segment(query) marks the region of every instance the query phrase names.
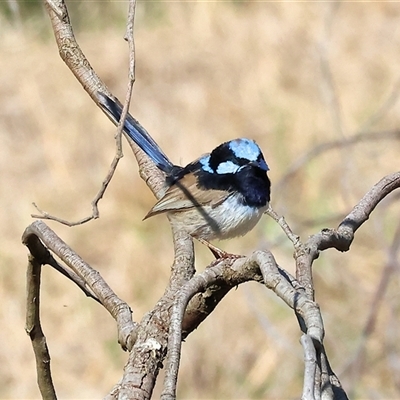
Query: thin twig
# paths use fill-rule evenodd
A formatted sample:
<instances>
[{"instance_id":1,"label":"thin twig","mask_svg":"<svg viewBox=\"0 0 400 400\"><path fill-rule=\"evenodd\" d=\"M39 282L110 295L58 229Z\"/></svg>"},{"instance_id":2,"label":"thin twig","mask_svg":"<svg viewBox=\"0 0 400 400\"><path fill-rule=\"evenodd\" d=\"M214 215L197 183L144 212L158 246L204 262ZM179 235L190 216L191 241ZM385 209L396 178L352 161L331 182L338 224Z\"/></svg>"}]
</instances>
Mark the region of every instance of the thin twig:
<instances>
[{"instance_id":1,"label":"thin twig","mask_svg":"<svg viewBox=\"0 0 400 400\"><path fill-rule=\"evenodd\" d=\"M306 165L318 157L330 151L344 148L367 142L378 142L382 140L396 140L400 139L400 130L396 129L393 130L370 132L361 131L353 135L343 138L337 140L329 141L319 144L309 150L293 162L287 169L285 173L281 178L274 186L276 190L280 190L284 185L288 184L290 179L294 177L297 172Z\"/></svg>"},{"instance_id":2,"label":"thin twig","mask_svg":"<svg viewBox=\"0 0 400 400\"><path fill-rule=\"evenodd\" d=\"M332 27L335 16L340 5L337 1L328 5L327 12L324 22L323 38L319 46L320 59L322 76L323 76L322 85L328 103L328 107L332 117L332 121L338 134L342 137L346 137L346 131L344 125L340 101L338 96L329 58L329 48L331 41Z\"/></svg>"},{"instance_id":3,"label":"thin twig","mask_svg":"<svg viewBox=\"0 0 400 400\"><path fill-rule=\"evenodd\" d=\"M288 238L292 243L295 249L302 245L299 236L293 233L292 229L290 227L283 216L279 216L272 208L270 204L265 212L265 214L269 215L282 229Z\"/></svg>"},{"instance_id":4,"label":"thin twig","mask_svg":"<svg viewBox=\"0 0 400 400\"><path fill-rule=\"evenodd\" d=\"M39 214L31 214L31 218L37 218L49 220L53 220L54 221L70 227L81 225L95 219L99 218L100 212L99 214L98 203L103 197L113 177L120 159L123 157L122 149L121 144L121 133L123 126L118 129L116 136L116 152L106 176L103 181L100 189L91 203L92 207L92 214L81 219L76 221L69 221L61 218L57 216L51 214L39 208L36 203L32 203L34 207L38 210ZM125 114L126 117L126 111Z\"/></svg>"},{"instance_id":5,"label":"thin twig","mask_svg":"<svg viewBox=\"0 0 400 400\"><path fill-rule=\"evenodd\" d=\"M360 132L368 130L383 118L397 102L399 98L400 94L400 75L399 75L389 92L386 98L373 114L368 117L368 118L362 125L359 129Z\"/></svg>"},{"instance_id":6,"label":"thin twig","mask_svg":"<svg viewBox=\"0 0 400 400\"><path fill-rule=\"evenodd\" d=\"M77 43L69 20L68 11L63 0L44 0L53 24L53 28L60 51L60 55L79 81L97 104L99 103L97 92L110 93L107 88L94 71ZM136 1L131 0L129 4L128 21L127 25L126 38L129 44L129 78L125 101L115 137L116 143L116 151L108 172L102 183L101 187L91 203L92 209L92 214L75 221L69 221L42 210L34 203L33 204L39 213L30 215L34 218L39 218L49 220L53 220L69 227L81 225L99 217L99 212L98 203L103 197L113 177L120 160L123 156L121 138L124 124L128 111L134 83L135 79L135 48L133 31L135 14ZM128 137L131 146L136 147Z\"/></svg>"}]
</instances>

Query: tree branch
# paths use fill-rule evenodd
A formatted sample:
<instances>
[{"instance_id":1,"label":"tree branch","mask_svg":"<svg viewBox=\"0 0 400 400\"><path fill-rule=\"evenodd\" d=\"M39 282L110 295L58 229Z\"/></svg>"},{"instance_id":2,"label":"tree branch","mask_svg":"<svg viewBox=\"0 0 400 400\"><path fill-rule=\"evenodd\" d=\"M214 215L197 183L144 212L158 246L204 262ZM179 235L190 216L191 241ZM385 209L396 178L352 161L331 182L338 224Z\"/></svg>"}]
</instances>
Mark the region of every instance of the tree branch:
<instances>
[{"instance_id":1,"label":"tree branch","mask_svg":"<svg viewBox=\"0 0 400 400\"><path fill-rule=\"evenodd\" d=\"M316 350L314 346L312 338L309 335L303 334L300 339L303 347L304 353L304 359L305 369L304 376L303 391L301 399L304 400L314 400L314 388L316 377L317 363Z\"/></svg>"},{"instance_id":2,"label":"tree branch","mask_svg":"<svg viewBox=\"0 0 400 400\"><path fill-rule=\"evenodd\" d=\"M224 295L232 288L240 284L251 280L264 283L268 288L272 290L305 321L306 329L311 338L322 344L324 333L322 320L318 306L306 298L301 288L293 284L294 279L285 271L278 267L272 254L267 251L256 251L249 258L227 259L219 260L210 266L203 272L195 276L182 287L176 295L172 310L168 344L168 355L162 400L171 400L176 398L176 385L180 359L182 338L182 329L186 307L195 294L206 291L211 287L221 288ZM193 316L191 316L192 327L197 326L193 321ZM202 321L207 315L199 316ZM217 296L219 301L223 296ZM189 333L184 330L185 335Z\"/></svg>"},{"instance_id":3,"label":"tree branch","mask_svg":"<svg viewBox=\"0 0 400 400\"><path fill-rule=\"evenodd\" d=\"M319 144L309 150L303 155L299 157L287 168L285 173L278 182L276 182L274 186L276 191L280 190L285 185L306 165L320 156L330 151L335 150L342 149L362 143L371 142L376 142L384 140L398 140L400 137L400 130L394 129L395 130L375 131L377 132L360 130L361 131L351 136L345 137L337 140L329 141Z\"/></svg>"},{"instance_id":4,"label":"tree branch","mask_svg":"<svg viewBox=\"0 0 400 400\"><path fill-rule=\"evenodd\" d=\"M387 259L381 274L381 277L371 301L370 308L365 324L361 332L360 341L354 354L347 362L342 371L343 376L351 376L351 382L356 382L365 364L366 350L366 343L368 339L374 331L376 326L380 308L392 277L395 272L399 268L398 255L400 248L400 223L398 223L390 246L387 253Z\"/></svg>"},{"instance_id":5,"label":"tree branch","mask_svg":"<svg viewBox=\"0 0 400 400\"><path fill-rule=\"evenodd\" d=\"M378 204L389 194L394 190L400 187L400 171L386 176L382 179L370 189L353 209L343 220L339 225L337 229L323 229L318 233L309 237L307 241L295 251L296 269L296 277L299 282L305 289L310 299L314 299L314 293L311 268L314 260L318 258L321 251L331 248L334 248L342 252L348 251L353 240L355 232L368 218Z\"/></svg>"},{"instance_id":6,"label":"tree branch","mask_svg":"<svg viewBox=\"0 0 400 400\"><path fill-rule=\"evenodd\" d=\"M137 324L133 322L130 307L117 296L106 283L98 272L93 269L85 262L45 224L39 220L30 225L25 231L22 238L22 242L27 246L33 256L43 264L54 265L46 247L40 244L39 240L44 244L66 264L75 273L70 275L74 277L78 276L79 280L71 279L82 289L80 282L85 282L94 294L96 299L105 307L117 322L118 336L119 342L124 349L131 349L136 339Z\"/></svg>"},{"instance_id":7,"label":"tree branch","mask_svg":"<svg viewBox=\"0 0 400 400\"><path fill-rule=\"evenodd\" d=\"M27 277L27 298L26 321L25 329L31 340L36 362L37 380L40 391L43 399L48 400L54 400L57 398L51 375L50 362L50 356L46 341L46 338L41 327L40 316L40 293L41 271L41 262L37 260L34 256L29 256L28 260Z\"/></svg>"},{"instance_id":8,"label":"tree branch","mask_svg":"<svg viewBox=\"0 0 400 400\"><path fill-rule=\"evenodd\" d=\"M120 344L131 351L121 380L106 398L150 398L160 369L168 353L163 399L174 399L176 395L176 385L180 359L182 338L186 336L204 320L232 287L250 280L260 282L273 291L294 311L304 335L302 341L306 359L303 394L303 398L334 398L338 392L346 397L338 379L331 369L323 346L324 330L321 314L318 306L314 301L314 288L312 278L312 264L322 251L332 247L344 252L349 249L356 231L367 219L378 203L388 194L400 186L400 172L384 178L368 192L336 229L324 229L303 243L298 236L294 234L285 220L270 209L267 213L277 221L293 244L295 251L296 279L279 267L270 251L255 252L248 258L218 260L200 274L195 276L193 244L191 237L184 232L173 229L175 254L169 283L164 294L153 309L145 315L139 325L132 321L130 307L116 296L100 276L41 221L37 221L25 230L23 241L35 257L51 265L70 278L87 294L101 302L117 321ZM99 92L112 96L107 88L93 70L75 40L64 0L45 0L61 56L74 75L95 102L99 106ZM98 195L92 204L93 208L97 208L97 201L102 197L122 155L121 140L122 122L127 113L135 76L134 42L133 37L135 2L131 0L129 4L129 18L126 35L130 49L129 80L123 115L116 137L116 154L109 172ZM138 161L141 176L158 198L165 185L165 177L152 162L132 141L128 139ZM56 254L72 271L65 269L52 258L47 248ZM336 112L338 130L343 133L339 108Z\"/></svg>"},{"instance_id":9,"label":"tree branch","mask_svg":"<svg viewBox=\"0 0 400 400\"><path fill-rule=\"evenodd\" d=\"M98 106L100 101L97 92L101 92L114 97L92 68L79 46L75 38L72 27L64 0L44 0L51 20L60 55L63 60ZM33 218L53 220L70 227L82 224L99 217L98 203L103 197L121 159L123 157L121 139L125 119L128 112L135 76L135 49L133 33L136 1L130 0L126 38L129 44L129 80L123 109L116 135L116 153L99 191L91 203L92 207L92 214L76 221L69 221L42 210L34 203L33 204L40 214L32 214ZM165 182L164 176L127 135L125 135L136 156L142 176L152 191L157 195L164 186Z\"/></svg>"}]
</instances>

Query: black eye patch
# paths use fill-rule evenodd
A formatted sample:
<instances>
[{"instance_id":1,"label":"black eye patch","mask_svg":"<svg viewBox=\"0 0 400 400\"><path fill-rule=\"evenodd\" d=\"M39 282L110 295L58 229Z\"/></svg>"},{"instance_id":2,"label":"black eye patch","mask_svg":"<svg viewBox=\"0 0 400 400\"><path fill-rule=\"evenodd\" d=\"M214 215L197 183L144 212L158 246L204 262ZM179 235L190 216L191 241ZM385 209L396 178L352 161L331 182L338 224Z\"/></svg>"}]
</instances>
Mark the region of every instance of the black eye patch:
<instances>
[{"instance_id":1,"label":"black eye patch","mask_svg":"<svg viewBox=\"0 0 400 400\"><path fill-rule=\"evenodd\" d=\"M249 163L249 160L245 158L237 157L233 151L232 151L227 142L222 144L216 148L211 152L209 162L209 166L215 171L217 170L219 165L225 162L230 161L240 167Z\"/></svg>"}]
</instances>

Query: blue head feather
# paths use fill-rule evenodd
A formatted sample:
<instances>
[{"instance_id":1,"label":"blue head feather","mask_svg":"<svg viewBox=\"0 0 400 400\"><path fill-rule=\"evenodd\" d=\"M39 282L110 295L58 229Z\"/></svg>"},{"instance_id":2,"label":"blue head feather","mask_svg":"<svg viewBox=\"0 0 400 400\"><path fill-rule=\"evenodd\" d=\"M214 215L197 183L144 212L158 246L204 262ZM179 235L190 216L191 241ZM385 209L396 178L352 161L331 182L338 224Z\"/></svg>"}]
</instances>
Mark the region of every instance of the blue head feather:
<instances>
[{"instance_id":1,"label":"blue head feather","mask_svg":"<svg viewBox=\"0 0 400 400\"><path fill-rule=\"evenodd\" d=\"M254 140L244 138L233 140L229 142L229 147L233 153L236 157L248 160L255 163L260 168L268 172L269 168L265 161L261 150Z\"/></svg>"}]
</instances>

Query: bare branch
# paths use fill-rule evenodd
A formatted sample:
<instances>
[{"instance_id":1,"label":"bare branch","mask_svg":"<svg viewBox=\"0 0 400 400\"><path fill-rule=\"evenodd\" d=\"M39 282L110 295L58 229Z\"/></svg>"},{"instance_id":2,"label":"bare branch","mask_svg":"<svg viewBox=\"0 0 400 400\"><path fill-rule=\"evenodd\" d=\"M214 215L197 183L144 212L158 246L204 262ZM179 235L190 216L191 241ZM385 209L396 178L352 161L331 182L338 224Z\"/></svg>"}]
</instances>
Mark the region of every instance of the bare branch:
<instances>
[{"instance_id":1,"label":"bare branch","mask_svg":"<svg viewBox=\"0 0 400 400\"><path fill-rule=\"evenodd\" d=\"M96 197L92 202L92 215L88 216L76 221L69 221L56 216L49 213L39 208L35 202L32 203L39 213L40 214L31 214L31 218L38 218L42 219L51 220L70 227L74 226L81 225L93 219L98 218L99 214L97 204L102 196L103 196L105 191L104 187L107 186L110 180L109 178L110 174L114 172L111 167L109 174L106 179L103 183L102 187Z\"/></svg>"},{"instance_id":2,"label":"bare branch","mask_svg":"<svg viewBox=\"0 0 400 400\"><path fill-rule=\"evenodd\" d=\"M270 204L268 208L265 212L265 214L269 215L282 229L288 238L292 243L294 247L295 248L299 248L297 247L301 246L300 238L298 235L294 234L292 230L287 223L284 217L278 215L272 208Z\"/></svg>"},{"instance_id":3,"label":"bare branch","mask_svg":"<svg viewBox=\"0 0 400 400\"><path fill-rule=\"evenodd\" d=\"M63 60L94 101L96 101L96 94L98 90L109 92L98 76L94 71L76 41L70 21L67 8L63 0L45 0L45 5L49 14L56 40L59 49L60 55Z\"/></svg>"},{"instance_id":4,"label":"bare branch","mask_svg":"<svg viewBox=\"0 0 400 400\"><path fill-rule=\"evenodd\" d=\"M44 246L38 247L35 242L39 239L53 252L87 284L101 303L109 312L117 322L119 344L125 349L131 349L136 339L136 324L132 320L131 309L127 304L117 297L98 272L94 270L86 263L64 242L48 227L43 222L39 220L30 225L25 231L22 239L24 244L33 252L37 249L42 252L48 252ZM49 257L44 254L40 261L53 265L53 263L49 262ZM38 255L36 251L35 258Z\"/></svg>"},{"instance_id":5,"label":"bare branch","mask_svg":"<svg viewBox=\"0 0 400 400\"><path fill-rule=\"evenodd\" d=\"M206 291L210 287L215 285L220 288L222 295L213 301L218 302L231 288L248 281L253 280L261 282L260 273L266 286L273 291L302 318L305 324L305 330L315 341L322 343L324 332L322 320L318 306L305 296L301 288L295 289L292 282L296 280L286 272L278 267L272 254L267 251L256 251L249 258L229 259L222 259L215 262L202 273L195 276L183 286L176 294L172 309L168 345L168 354L163 392L162 396L163 400L170 400L176 398L176 385L180 359L182 336L182 328L186 307L195 294ZM193 323L193 316L191 316L192 327L197 325ZM205 319L206 315L200 316L201 321ZM212 304L215 309L216 304Z\"/></svg>"},{"instance_id":6,"label":"bare branch","mask_svg":"<svg viewBox=\"0 0 400 400\"><path fill-rule=\"evenodd\" d=\"M360 341L354 354L347 362L343 369L342 374L348 375L351 374L352 382L357 381L358 377L365 365L366 349L366 343L375 329L381 305L388 288L390 282L393 275L399 266L398 255L400 248L400 222L397 227L390 246L388 250L387 259L381 274L381 277L376 289L375 293L372 297L370 308L366 321L361 333Z\"/></svg>"},{"instance_id":7,"label":"bare branch","mask_svg":"<svg viewBox=\"0 0 400 400\"><path fill-rule=\"evenodd\" d=\"M41 263L33 256L29 256L27 275L27 298L26 321L25 330L31 339L36 361L37 379L39 388L43 399L49 400L53 400L57 398L51 375L50 362L50 356L44 334L41 327L40 318L40 293L41 271Z\"/></svg>"},{"instance_id":8,"label":"bare branch","mask_svg":"<svg viewBox=\"0 0 400 400\"><path fill-rule=\"evenodd\" d=\"M329 141L317 145L293 162L288 168L280 180L274 185L275 190L279 190L282 186L286 185L289 181L299 170L319 156L324 154L329 151L348 147L367 142L376 142L384 140L398 140L400 137L400 130L396 129L392 130L372 132L361 131L354 135L337 140Z\"/></svg>"},{"instance_id":9,"label":"bare branch","mask_svg":"<svg viewBox=\"0 0 400 400\"><path fill-rule=\"evenodd\" d=\"M396 172L383 178L368 191L360 201L339 225L338 230L344 241L347 241L347 245L342 248L334 246L336 248L341 251L347 251L350 245L356 230L366 221L367 221L370 215L378 204L389 194L400 187L400 172Z\"/></svg>"},{"instance_id":10,"label":"bare branch","mask_svg":"<svg viewBox=\"0 0 400 400\"><path fill-rule=\"evenodd\" d=\"M45 0L45 4L47 8L52 24L61 57L87 92L97 104L99 104L98 91L112 96L108 89L92 68L77 43L70 22L66 6L64 0ZM70 227L83 224L99 217L98 203L102 199L107 188L114 174L120 159L123 157L121 139L122 132L125 119L128 112L133 86L135 79L135 49L133 33L136 2L131 0L129 6L128 21L126 35L129 45L129 79L125 102L116 135L116 152L107 174L103 181L100 189L91 203L92 207L92 214L76 221L69 221L56 216L42 210L35 204L34 205L39 213L30 215L34 218L53 220ZM129 137L127 137L130 144L138 160L142 175L156 194L163 185L163 176L148 159L146 155L137 147ZM152 177L157 179L149 179L149 172Z\"/></svg>"},{"instance_id":11,"label":"bare branch","mask_svg":"<svg viewBox=\"0 0 400 400\"><path fill-rule=\"evenodd\" d=\"M353 240L356 231L369 217L372 212L382 199L394 190L400 187L400 172L396 172L383 178L375 185L367 193L339 225L337 229L323 229L317 234L311 236L299 249L295 249L296 271L296 277L299 282L306 290L307 295L310 299L314 299L314 292L312 280L312 272L311 270L314 260L318 258L320 251L330 248L334 248L342 252L348 251Z\"/></svg>"},{"instance_id":12,"label":"bare branch","mask_svg":"<svg viewBox=\"0 0 400 400\"><path fill-rule=\"evenodd\" d=\"M332 121L338 134L342 137L346 137L346 129L344 125L340 101L338 96L330 63L329 56L329 49L332 29L331 28L340 3L335 2L330 4L327 10L327 14L325 19L323 39L319 45L320 60L322 76L322 86L328 105L328 107L332 117Z\"/></svg>"},{"instance_id":13,"label":"bare branch","mask_svg":"<svg viewBox=\"0 0 400 400\"><path fill-rule=\"evenodd\" d=\"M182 322L186 307L189 301L196 293L205 291L206 287L217 280L217 272L215 267L206 269L202 274L196 276L186 283L179 291L173 304L169 328L168 349L168 354L167 365L164 383L164 388L161 397L164 400L176 399L176 386L181 354L182 332Z\"/></svg>"},{"instance_id":14,"label":"bare branch","mask_svg":"<svg viewBox=\"0 0 400 400\"><path fill-rule=\"evenodd\" d=\"M304 353L304 357L305 369L304 376L303 391L301 399L304 400L314 400L314 389L316 370L317 359L316 356L316 350L313 343L312 339L309 335L303 334L300 339L303 347Z\"/></svg>"},{"instance_id":15,"label":"bare branch","mask_svg":"<svg viewBox=\"0 0 400 400\"><path fill-rule=\"evenodd\" d=\"M369 129L383 118L388 112L397 102L399 98L400 94L400 76L399 76L393 86L390 90L386 98L374 113L370 116L368 118L362 125L359 131L365 131Z\"/></svg>"},{"instance_id":16,"label":"bare branch","mask_svg":"<svg viewBox=\"0 0 400 400\"><path fill-rule=\"evenodd\" d=\"M93 69L80 48L75 38L69 18L67 9L64 0L44 0L50 17L59 51L61 57L71 71L96 104L99 105L98 91L115 98ZM138 148L131 139L125 135L136 156L143 178L148 184L151 190L156 193L163 186L164 176L155 166L153 162ZM130 9L130 14L127 32L128 41L133 44L133 38L129 40L130 32L133 28L134 8L131 4ZM130 60L130 81L134 82L134 51L134 47L131 43ZM154 177L158 177L162 182L158 182L158 187ZM107 115L113 123L116 123ZM136 3L131 0L132 4ZM129 25L133 26L130 29Z\"/></svg>"},{"instance_id":17,"label":"bare branch","mask_svg":"<svg viewBox=\"0 0 400 400\"><path fill-rule=\"evenodd\" d=\"M133 83L128 85L130 88L135 81L135 52L134 29L134 24L136 8L136 0L129 0L128 18L127 27L125 38L128 42L129 46L129 83ZM128 100L126 98L126 103ZM129 98L130 100L130 95Z\"/></svg>"},{"instance_id":18,"label":"bare branch","mask_svg":"<svg viewBox=\"0 0 400 400\"><path fill-rule=\"evenodd\" d=\"M46 265L46 264L51 266L76 284L85 294L86 296L90 297L101 304L100 301L87 285L86 283L79 275L58 263L36 235L31 233L31 229L28 227L25 231L22 237L22 242L27 246L29 250L31 255L42 265Z\"/></svg>"},{"instance_id":19,"label":"bare branch","mask_svg":"<svg viewBox=\"0 0 400 400\"><path fill-rule=\"evenodd\" d=\"M343 400L348 400L348 397L346 393L343 389L339 380L336 374L335 374L330 366L328 358L325 351L324 347L319 348L321 349L317 349L317 357L321 361L319 361L321 372L321 378L319 391L320 391L322 399Z\"/></svg>"}]
</instances>

